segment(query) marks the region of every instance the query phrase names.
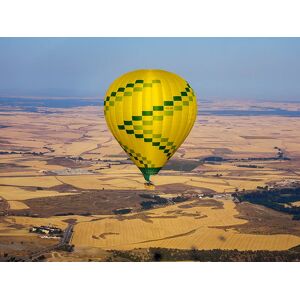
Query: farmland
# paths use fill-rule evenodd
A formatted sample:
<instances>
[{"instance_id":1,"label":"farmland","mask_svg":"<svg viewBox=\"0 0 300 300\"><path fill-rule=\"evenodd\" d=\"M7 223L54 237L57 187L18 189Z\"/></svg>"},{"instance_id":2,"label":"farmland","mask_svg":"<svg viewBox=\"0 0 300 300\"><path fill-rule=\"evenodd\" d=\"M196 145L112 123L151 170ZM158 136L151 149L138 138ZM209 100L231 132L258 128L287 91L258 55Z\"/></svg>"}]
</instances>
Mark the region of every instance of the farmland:
<instances>
[{"instance_id":1,"label":"farmland","mask_svg":"<svg viewBox=\"0 0 300 300\"><path fill-rule=\"evenodd\" d=\"M200 249L216 249L263 250L285 250L297 245L300 243L300 237L286 234L261 235L249 234L244 234L232 229L225 229L221 227L229 226L240 225L248 222L244 219L236 218L237 212L232 201L222 201L223 207L218 209L216 206L197 206L197 203L192 202L151 210L146 213L133 214L129 214L121 218L116 217L105 218L91 222L85 222L77 224L73 240L74 246L83 247L98 247L104 249L111 249L128 250L136 248L142 248L157 247L181 249L189 249L193 247Z\"/></svg>"},{"instance_id":2,"label":"farmland","mask_svg":"<svg viewBox=\"0 0 300 300\"><path fill-rule=\"evenodd\" d=\"M223 103L216 102L203 102L204 115L200 112L195 125L186 141L160 173L152 178L156 189L150 190L144 186L144 179L108 131L105 122L101 106L90 106L63 108L50 108L33 111L2 107L0 126L0 237L0 246L17 255L16 251L6 246L7 241L29 243L30 247L23 247L22 253L48 244L29 231L30 226L53 225L65 230L70 220L74 223L74 231L71 243L75 246L73 253L66 254L61 252L49 253L48 260L73 260L104 259L110 251L133 251L138 248L145 249L153 248L184 249L259 251L285 251L300 244L300 223L287 213L246 201L237 202L230 195L237 192L254 192L259 188L270 187L298 181L300 173L300 118L295 116L267 115L242 115L254 104L246 101L242 104L234 101ZM140 196L145 193L169 199L178 196L184 196L186 200L178 203L168 199L165 204L144 209L141 203L146 200ZM272 106L292 112L300 110L296 103L267 103L254 103L259 106ZM299 198L287 205L299 207ZM232 108L239 113L229 114ZM213 113L221 109L223 113Z\"/></svg>"}]
</instances>

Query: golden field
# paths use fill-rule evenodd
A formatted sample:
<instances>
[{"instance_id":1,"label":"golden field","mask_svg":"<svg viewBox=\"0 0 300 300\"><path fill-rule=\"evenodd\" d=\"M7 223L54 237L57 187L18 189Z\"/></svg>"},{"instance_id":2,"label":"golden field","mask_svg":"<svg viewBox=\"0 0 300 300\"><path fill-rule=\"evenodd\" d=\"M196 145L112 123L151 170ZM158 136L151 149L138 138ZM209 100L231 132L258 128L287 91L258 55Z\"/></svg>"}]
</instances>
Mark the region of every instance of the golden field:
<instances>
[{"instance_id":1,"label":"golden field","mask_svg":"<svg viewBox=\"0 0 300 300\"><path fill-rule=\"evenodd\" d=\"M28 209L29 207L24 203L20 201L8 201L9 206L11 210L17 210Z\"/></svg>"},{"instance_id":2,"label":"golden field","mask_svg":"<svg viewBox=\"0 0 300 300\"><path fill-rule=\"evenodd\" d=\"M72 242L77 247L97 247L103 249L110 249L129 250L137 248L162 247L168 248L185 249L195 248L200 249L217 249L262 250L285 250L297 245L300 243L300 237L287 234L261 235L247 234L240 233L235 230L225 230L217 227L238 225L246 223L248 221L237 218L238 213L233 202L228 200L222 201L223 208L197 206L197 204L192 202L155 209L144 213L132 215L128 215L122 219L115 217L107 217L99 221L85 222L81 222L76 225Z\"/></svg>"},{"instance_id":3,"label":"golden field","mask_svg":"<svg viewBox=\"0 0 300 300\"><path fill-rule=\"evenodd\" d=\"M8 127L0 128L0 206L3 202L3 214L0 218L0 236L33 236L28 231L31 226L51 224L66 229L68 219L73 219L76 224L72 241L76 249L114 249L127 250L138 248L160 247L186 249L194 247L200 249L285 250L300 244L300 235L290 232L288 227L284 233L267 233L263 230L253 233L247 233L239 228L251 223L246 214L241 217L237 204L230 199L221 198L210 204L200 199L144 211L137 211L124 215L116 215L112 212L100 214L98 205L97 212L87 216L76 214L62 216L55 214L55 209L66 203L76 204L77 198L67 198L81 195L93 203L90 193L105 191L119 192L129 190L138 193L152 193L144 185L144 180L138 169L128 161L126 155L108 131L101 107L86 107L63 109L52 109L50 114L19 111L13 113L5 112L1 115L1 123ZM188 138L171 160L169 165L152 179L156 189L152 192L165 196L189 193L231 193L237 190L254 190L259 186L269 185L275 182L300 179L300 118L273 116L229 116L201 115L201 109L195 125ZM36 207L43 210L43 202L48 210L52 199L55 204L50 217L24 215ZM274 158L278 153L279 147L290 160L260 160L255 162L243 160L249 158ZM210 156L221 157L226 160L212 163L199 161ZM282 104L281 108L293 110L300 109L294 104ZM241 108L237 102L232 101L231 106L245 110L250 104L245 102ZM214 109L222 107L222 103L215 102ZM189 163L195 164L194 168L184 169ZM132 207L119 202L119 208ZM172 166L171 162L176 162L177 166ZM104 202L112 200L108 197ZM293 205L300 206L297 201Z\"/></svg>"},{"instance_id":4,"label":"golden field","mask_svg":"<svg viewBox=\"0 0 300 300\"><path fill-rule=\"evenodd\" d=\"M41 190L31 191L25 190L18 187L6 186L1 186L0 192L0 196L5 199L15 201L20 200L24 200L29 199L42 197L57 196L69 195L71 193L61 193L54 191L39 191Z\"/></svg>"}]
</instances>

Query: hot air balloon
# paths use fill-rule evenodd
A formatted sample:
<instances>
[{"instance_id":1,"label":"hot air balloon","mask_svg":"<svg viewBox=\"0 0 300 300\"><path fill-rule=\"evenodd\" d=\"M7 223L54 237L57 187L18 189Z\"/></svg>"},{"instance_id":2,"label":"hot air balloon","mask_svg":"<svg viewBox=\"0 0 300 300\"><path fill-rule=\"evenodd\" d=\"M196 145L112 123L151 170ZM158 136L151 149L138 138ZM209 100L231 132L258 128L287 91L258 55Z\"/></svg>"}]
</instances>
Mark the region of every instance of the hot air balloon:
<instances>
[{"instance_id":1,"label":"hot air balloon","mask_svg":"<svg viewBox=\"0 0 300 300\"><path fill-rule=\"evenodd\" d=\"M150 183L150 176L157 174L185 140L192 128L196 118L197 112L197 105L196 96L189 83L177 75L173 73L161 70L137 70L125 74L115 80L109 88L105 96L104 105L104 112L106 121L109 128L115 138L134 163L141 171L146 181Z\"/></svg>"}]
</instances>

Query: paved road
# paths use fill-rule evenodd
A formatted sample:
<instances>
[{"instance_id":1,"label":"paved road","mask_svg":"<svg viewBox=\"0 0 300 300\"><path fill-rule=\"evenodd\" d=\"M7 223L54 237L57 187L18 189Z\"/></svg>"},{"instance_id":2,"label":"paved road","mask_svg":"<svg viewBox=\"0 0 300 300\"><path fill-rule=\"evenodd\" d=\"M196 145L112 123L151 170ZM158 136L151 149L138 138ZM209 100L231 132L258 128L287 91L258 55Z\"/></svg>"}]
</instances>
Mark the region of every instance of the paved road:
<instances>
[{"instance_id":1,"label":"paved road","mask_svg":"<svg viewBox=\"0 0 300 300\"><path fill-rule=\"evenodd\" d=\"M73 233L73 229L74 225L73 224L69 224L65 230L62 238L59 244L62 246L63 245L68 245L71 239Z\"/></svg>"}]
</instances>

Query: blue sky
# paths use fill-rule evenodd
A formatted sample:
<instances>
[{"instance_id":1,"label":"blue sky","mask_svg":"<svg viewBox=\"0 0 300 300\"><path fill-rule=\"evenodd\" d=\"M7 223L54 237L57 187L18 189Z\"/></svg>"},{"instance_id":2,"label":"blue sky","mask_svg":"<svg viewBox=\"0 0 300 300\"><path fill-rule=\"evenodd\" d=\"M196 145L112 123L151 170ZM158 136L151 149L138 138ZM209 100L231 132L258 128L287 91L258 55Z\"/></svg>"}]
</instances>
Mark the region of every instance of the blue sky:
<instances>
[{"instance_id":1,"label":"blue sky","mask_svg":"<svg viewBox=\"0 0 300 300\"><path fill-rule=\"evenodd\" d=\"M147 68L156 69L164 69L178 74L186 79L196 91L199 99L244 99L288 101L300 101L300 38L0 38L0 95L41 96L75 96L102 97L111 82L117 77L130 70Z\"/></svg>"}]
</instances>

